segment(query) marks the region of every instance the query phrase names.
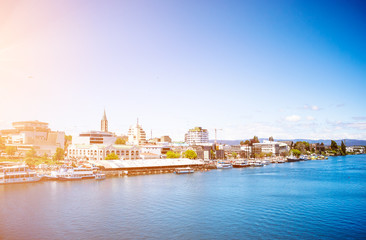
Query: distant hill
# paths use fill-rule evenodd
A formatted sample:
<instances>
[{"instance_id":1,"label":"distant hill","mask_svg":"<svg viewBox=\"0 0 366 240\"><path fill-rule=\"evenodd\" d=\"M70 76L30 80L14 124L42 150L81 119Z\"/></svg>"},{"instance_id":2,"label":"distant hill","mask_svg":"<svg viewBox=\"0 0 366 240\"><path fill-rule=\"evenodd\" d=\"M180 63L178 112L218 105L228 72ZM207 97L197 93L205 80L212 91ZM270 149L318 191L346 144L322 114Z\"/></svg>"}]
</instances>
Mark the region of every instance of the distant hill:
<instances>
[{"instance_id":1,"label":"distant hill","mask_svg":"<svg viewBox=\"0 0 366 240\"><path fill-rule=\"evenodd\" d=\"M295 142L300 141L305 141L311 143L323 143L328 146L331 144L331 140L329 139L321 139L317 140L305 139L273 139L276 141L291 141ZM366 146L366 140L349 139L345 139L345 142L346 146L355 146L357 145ZM242 140L217 140L218 143L221 143L231 145L239 145ZM335 140L338 145L340 145L342 140ZM259 140L262 142L264 140L268 140L268 138L260 138ZM214 143L214 140L210 140L210 142Z\"/></svg>"}]
</instances>

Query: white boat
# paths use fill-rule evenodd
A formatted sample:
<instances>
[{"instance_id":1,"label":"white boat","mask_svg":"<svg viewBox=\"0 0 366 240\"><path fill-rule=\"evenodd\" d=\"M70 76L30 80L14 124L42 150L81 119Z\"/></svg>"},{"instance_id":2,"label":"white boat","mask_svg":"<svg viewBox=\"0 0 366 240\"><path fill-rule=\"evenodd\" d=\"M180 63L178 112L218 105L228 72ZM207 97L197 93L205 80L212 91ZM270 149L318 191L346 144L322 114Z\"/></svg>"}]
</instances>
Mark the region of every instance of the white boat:
<instances>
[{"instance_id":1,"label":"white boat","mask_svg":"<svg viewBox=\"0 0 366 240\"><path fill-rule=\"evenodd\" d=\"M84 179L80 176L78 176L71 174L66 174L57 178L59 179L57 180L64 181L70 181L80 180Z\"/></svg>"},{"instance_id":2,"label":"white boat","mask_svg":"<svg viewBox=\"0 0 366 240\"><path fill-rule=\"evenodd\" d=\"M226 163L218 162L216 165L217 169L229 169L233 167L231 163Z\"/></svg>"},{"instance_id":3,"label":"white boat","mask_svg":"<svg viewBox=\"0 0 366 240\"><path fill-rule=\"evenodd\" d=\"M41 177L37 175L36 171L30 170L27 166L23 165L22 166L18 166L6 167L0 168L0 184L24 183L35 182L41 181Z\"/></svg>"},{"instance_id":4,"label":"white boat","mask_svg":"<svg viewBox=\"0 0 366 240\"><path fill-rule=\"evenodd\" d=\"M99 173L95 174L95 179L98 180L102 180L106 179L106 175L104 174Z\"/></svg>"},{"instance_id":5,"label":"white boat","mask_svg":"<svg viewBox=\"0 0 366 240\"><path fill-rule=\"evenodd\" d=\"M179 174L187 174L194 173L194 170L192 168L188 167L184 168L176 168L174 172L174 173Z\"/></svg>"},{"instance_id":6,"label":"white boat","mask_svg":"<svg viewBox=\"0 0 366 240\"><path fill-rule=\"evenodd\" d=\"M63 167L57 171L52 171L51 174L50 178L56 178L60 180L73 180L90 179L95 178L95 176L92 168L84 168L80 167L76 168L70 167Z\"/></svg>"},{"instance_id":7,"label":"white boat","mask_svg":"<svg viewBox=\"0 0 366 240\"><path fill-rule=\"evenodd\" d=\"M248 164L252 167L262 167L265 165L259 160L255 161L249 161Z\"/></svg>"}]
</instances>

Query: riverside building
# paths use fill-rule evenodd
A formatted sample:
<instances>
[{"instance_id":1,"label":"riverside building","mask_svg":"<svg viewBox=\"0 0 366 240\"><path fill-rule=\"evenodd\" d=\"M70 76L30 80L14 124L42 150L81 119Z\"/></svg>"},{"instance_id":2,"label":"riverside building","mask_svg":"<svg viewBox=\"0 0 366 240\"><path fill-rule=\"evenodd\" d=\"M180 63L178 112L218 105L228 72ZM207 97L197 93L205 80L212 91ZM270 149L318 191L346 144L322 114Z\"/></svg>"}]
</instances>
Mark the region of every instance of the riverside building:
<instances>
[{"instance_id":1,"label":"riverside building","mask_svg":"<svg viewBox=\"0 0 366 240\"><path fill-rule=\"evenodd\" d=\"M140 150L138 147L134 146L118 145L114 144L110 145L98 144L73 144L69 146L67 151L68 159L72 160L72 159L95 160L104 160L108 154L114 153L118 156L120 160L131 160L140 159Z\"/></svg>"},{"instance_id":2,"label":"riverside building","mask_svg":"<svg viewBox=\"0 0 366 240\"><path fill-rule=\"evenodd\" d=\"M72 141L73 144L84 144L88 145L91 144L102 144L107 145L114 144L117 138L112 133L101 131L90 131L88 132L80 133L79 136L75 136Z\"/></svg>"},{"instance_id":3,"label":"riverside building","mask_svg":"<svg viewBox=\"0 0 366 240\"><path fill-rule=\"evenodd\" d=\"M262 152L265 153L271 153L276 156L286 153L289 151L289 147L286 143L270 141L263 141L263 143L254 143L253 146L253 152L258 154Z\"/></svg>"},{"instance_id":4,"label":"riverside building","mask_svg":"<svg viewBox=\"0 0 366 240\"><path fill-rule=\"evenodd\" d=\"M194 128L189 130L188 133L185 134L185 142L190 145L199 145L204 144L209 142L209 138L207 129L203 129L202 127L196 127Z\"/></svg>"},{"instance_id":5,"label":"riverside building","mask_svg":"<svg viewBox=\"0 0 366 240\"><path fill-rule=\"evenodd\" d=\"M92 131L81 133L77 136L73 137L72 143L75 144L83 144L87 145L96 144L100 144L109 145L114 144L117 138L116 137L113 133L108 132L108 121L107 119L105 109L104 112L101 122L101 131Z\"/></svg>"},{"instance_id":6,"label":"riverside building","mask_svg":"<svg viewBox=\"0 0 366 240\"><path fill-rule=\"evenodd\" d=\"M46 122L42 122L35 120L37 121L26 121L14 122L12 123L13 129L0 130L1 137L4 141L6 146L15 146L19 152L23 153L33 148L36 151L37 155L44 155L42 154L52 155L55 153L57 148L64 148L65 136L64 132L55 131L51 131Z\"/></svg>"},{"instance_id":7,"label":"riverside building","mask_svg":"<svg viewBox=\"0 0 366 240\"><path fill-rule=\"evenodd\" d=\"M139 146L137 145L142 145L146 144L146 134L141 125L140 126L137 118L137 123L129 128L128 135L128 140L127 144L130 145L134 145Z\"/></svg>"}]
</instances>

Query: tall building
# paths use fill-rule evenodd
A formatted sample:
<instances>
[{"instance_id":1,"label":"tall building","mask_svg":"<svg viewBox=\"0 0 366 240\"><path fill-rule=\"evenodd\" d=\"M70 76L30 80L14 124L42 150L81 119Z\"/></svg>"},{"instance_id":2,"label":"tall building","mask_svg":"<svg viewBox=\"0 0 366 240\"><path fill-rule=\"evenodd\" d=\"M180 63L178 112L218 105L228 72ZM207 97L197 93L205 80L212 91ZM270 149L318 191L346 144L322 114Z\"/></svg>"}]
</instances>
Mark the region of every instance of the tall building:
<instances>
[{"instance_id":1,"label":"tall building","mask_svg":"<svg viewBox=\"0 0 366 240\"><path fill-rule=\"evenodd\" d=\"M203 129L202 127L196 127L194 128L189 130L188 133L185 134L185 142L189 144L190 145L198 145L209 142L208 133L207 129Z\"/></svg>"},{"instance_id":2,"label":"tall building","mask_svg":"<svg viewBox=\"0 0 366 240\"><path fill-rule=\"evenodd\" d=\"M90 131L88 132L84 132L79 134L79 136L77 136L73 137L72 143L75 144L82 144L86 145L97 144L102 144L107 145L114 144L117 138L112 133L100 131Z\"/></svg>"},{"instance_id":3,"label":"tall building","mask_svg":"<svg viewBox=\"0 0 366 240\"><path fill-rule=\"evenodd\" d=\"M14 129L0 130L0 134L4 141L6 146L15 146L19 152L25 152L33 148L39 156L45 154L51 155L55 153L57 148L64 148L65 134L64 132L52 131L48 128L48 123L37 121L23 121L19 122L12 122Z\"/></svg>"},{"instance_id":4,"label":"tall building","mask_svg":"<svg viewBox=\"0 0 366 240\"><path fill-rule=\"evenodd\" d=\"M128 140L127 144L132 145L141 145L146 144L146 134L141 125L139 125L138 120L137 118L137 123L129 128L128 135Z\"/></svg>"},{"instance_id":5,"label":"tall building","mask_svg":"<svg viewBox=\"0 0 366 240\"><path fill-rule=\"evenodd\" d=\"M104 132L108 132L108 121L107 119L105 110L104 109L104 114L102 119L101 122L101 131Z\"/></svg>"}]
</instances>

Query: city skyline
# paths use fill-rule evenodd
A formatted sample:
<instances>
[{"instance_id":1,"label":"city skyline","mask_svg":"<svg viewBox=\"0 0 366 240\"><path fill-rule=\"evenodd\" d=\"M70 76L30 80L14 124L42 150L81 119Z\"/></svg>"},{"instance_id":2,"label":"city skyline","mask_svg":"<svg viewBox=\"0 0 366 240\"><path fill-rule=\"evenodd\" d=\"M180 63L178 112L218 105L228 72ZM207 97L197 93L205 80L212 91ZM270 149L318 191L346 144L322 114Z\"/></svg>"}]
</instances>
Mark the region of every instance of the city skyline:
<instances>
[{"instance_id":1,"label":"city skyline","mask_svg":"<svg viewBox=\"0 0 366 240\"><path fill-rule=\"evenodd\" d=\"M299 138L316 139L366 139L366 112L364 94L366 83L366 43L364 5L362 1L343 2L325 1L321 2L311 1L252 2L194 1L183 2L173 1L109 1L105 2L69 1L58 2L38 1L3 1L0 10L0 77L2 101L0 105L0 129L10 128L14 121L38 120L49 123L51 128L74 135L89 130L99 130L104 107L107 113L109 130L118 134L127 134L130 125L134 124L138 117L149 138L151 129L154 137L168 135L175 140L183 140L186 132L193 127L200 126L210 131L210 139L214 138L213 128L224 129L218 132L218 138L230 140L250 138L254 136L287 139Z\"/></svg>"}]
</instances>

